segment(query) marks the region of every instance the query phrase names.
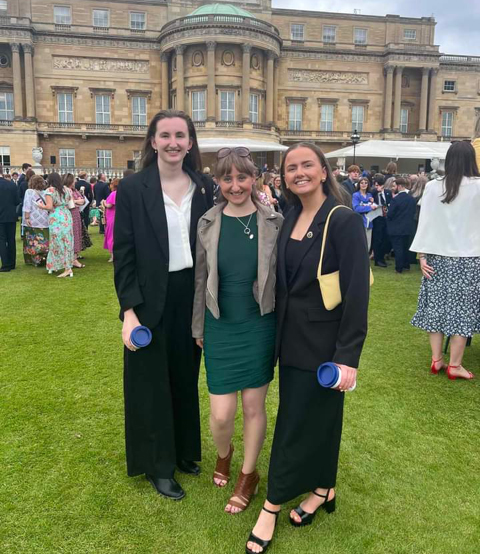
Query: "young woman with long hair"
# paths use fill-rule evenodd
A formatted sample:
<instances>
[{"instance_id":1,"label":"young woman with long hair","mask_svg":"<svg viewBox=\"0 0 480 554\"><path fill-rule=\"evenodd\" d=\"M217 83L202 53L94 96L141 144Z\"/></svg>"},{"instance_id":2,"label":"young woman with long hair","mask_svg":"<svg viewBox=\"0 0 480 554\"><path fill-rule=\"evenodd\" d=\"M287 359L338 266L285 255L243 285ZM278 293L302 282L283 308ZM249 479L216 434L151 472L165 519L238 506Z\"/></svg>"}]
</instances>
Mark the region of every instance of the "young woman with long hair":
<instances>
[{"instance_id":1,"label":"young woman with long hair","mask_svg":"<svg viewBox=\"0 0 480 554\"><path fill-rule=\"evenodd\" d=\"M144 144L141 171L122 180L117 188L113 246L115 283L123 321L125 418L127 470L129 477L144 474L159 494L178 501L186 494L174 477L176 468L185 473L198 476L200 469L196 463L201 457L198 376L201 352L192 337L191 329L194 289L195 244L198 219L213 205L213 182L200 173L202 165L193 121L183 111L161 110L150 122ZM148 327L152 334L151 344L139 349L131 340L131 332L140 325Z\"/></svg>"},{"instance_id":2,"label":"young woman with long hair","mask_svg":"<svg viewBox=\"0 0 480 554\"><path fill-rule=\"evenodd\" d=\"M248 149L240 147L235 149L223 148L218 152L215 173L221 194L217 205L201 217L198 229L197 250L196 285L192 331L198 345L204 348L208 388L210 395L210 425L218 455L212 482L218 487L226 486L230 478L230 465L233 453L232 439L239 391L241 395L244 425L244 459L234 492L224 510L233 514L246 510L261 478L255 467L264 441L266 429L265 400L269 382L273 379L275 335L274 301L276 273L276 241L284 218L272 209L261 204L255 188L256 170Z\"/></svg>"},{"instance_id":3,"label":"young woman with long hair","mask_svg":"<svg viewBox=\"0 0 480 554\"><path fill-rule=\"evenodd\" d=\"M278 243L277 293L276 298L277 326L276 354L279 358L279 389L280 399L269 469L267 499L246 545L247 554L265 552L270 544L281 505L305 493L311 493L289 515L290 523L297 528L310 524L321 507L331 513L335 508L335 487L342 428L344 393L355 383L359 360L366 334L369 291L369 263L366 239L361 217L343 204L343 196L322 151L315 144L299 143L290 147L284 155L281 168L283 194L295 205L286 217ZM326 308L317 277L326 222L331 214L321 270L323 275L339 272L340 304ZM321 387L317 381L316 370L323 362L333 362L342 369L341 382L336 390Z\"/></svg>"},{"instance_id":4,"label":"young woman with long hair","mask_svg":"<svg viewBox=\"0 0 480 554\"><path fill-rule=\"evenodd\" d=\"M463 356L468 337L480 332L480 175L473 146L464 140L451 144L446 156L444 177L430 181L424 189L417 231L410 249L418 254L423 277L418 300L418 308L412 320L413 325L428 332L432 354L431 373L436 374L445 369L449 379L473 379L475 375L462 366ZM443 342L445 336L451 336L449 365L443 362Z\"/></svg>"},{"instance_id":5,"label":"young woman with long hair","mask_svg":"<svg viewBox=\"0 0 480 554\"><path fill-rule=\"evenodd\" d=\"M79 268L83 268L86 266L78 260L83 247L83 238L82 219L79 207L85 204L85 198L75 187L75 178L73 174L68 173L63 176L63 185L69 190L73 200L73 204L70 210L72 217L74 240L74 260L73 267Z\"/></svg>"}]
</instances>

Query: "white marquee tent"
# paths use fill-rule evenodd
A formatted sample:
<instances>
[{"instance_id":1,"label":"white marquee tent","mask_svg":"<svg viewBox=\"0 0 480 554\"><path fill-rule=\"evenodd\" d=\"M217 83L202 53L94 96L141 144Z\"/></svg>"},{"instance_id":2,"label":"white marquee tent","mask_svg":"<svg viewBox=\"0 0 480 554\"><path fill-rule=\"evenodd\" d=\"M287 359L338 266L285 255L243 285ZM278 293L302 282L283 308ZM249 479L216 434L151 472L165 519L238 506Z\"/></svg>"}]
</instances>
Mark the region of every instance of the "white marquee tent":
<instances>
[{"instance_id":1,"label":"white marquee tent","mask_svg":"<svg viewBox=\"0 0 480 554\"><path fill-rule=\"evenodd\" d=\"M392 160L410 159L423 160L438 158L440 160L445 160L446 153L451 144L450 142L403 141L377 140L370 140L357 144L355 150L355 158L386 158ZM326 158L353 158L354 152L353 145L340 149L326 153Z\"/></svg>"}]
</instances>

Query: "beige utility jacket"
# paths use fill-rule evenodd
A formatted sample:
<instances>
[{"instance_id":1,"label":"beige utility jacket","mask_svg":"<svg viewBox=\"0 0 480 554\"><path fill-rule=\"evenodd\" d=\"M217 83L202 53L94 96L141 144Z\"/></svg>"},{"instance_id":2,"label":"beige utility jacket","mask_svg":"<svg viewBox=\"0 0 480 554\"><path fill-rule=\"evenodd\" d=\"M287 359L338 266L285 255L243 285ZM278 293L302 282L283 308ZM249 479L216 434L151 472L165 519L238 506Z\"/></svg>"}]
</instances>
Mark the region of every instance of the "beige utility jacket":
<instances>
[{"instance_id":1,"label":"beige utility jacket","mask_svg":"<svg viewBox=\"0 0 480 554\"><path fill-rule=\"evenodd\" d=\"M207 307L216 319L220 319L220 311L218 303L218 274L217 257L222 215L225 203L212 208L201 217L198 224L198 233L196 245L195 293L192 326L192 334L194 338L204 338L204 328L205 308ZM283 217L272 209L265 206L257 206L258 241L258 270L257 279L253 285L253 295L259 305L261 316L274 311L275 301L276 266L277 256L277 240L283 221Z\"/></svg>"}]
</instances>

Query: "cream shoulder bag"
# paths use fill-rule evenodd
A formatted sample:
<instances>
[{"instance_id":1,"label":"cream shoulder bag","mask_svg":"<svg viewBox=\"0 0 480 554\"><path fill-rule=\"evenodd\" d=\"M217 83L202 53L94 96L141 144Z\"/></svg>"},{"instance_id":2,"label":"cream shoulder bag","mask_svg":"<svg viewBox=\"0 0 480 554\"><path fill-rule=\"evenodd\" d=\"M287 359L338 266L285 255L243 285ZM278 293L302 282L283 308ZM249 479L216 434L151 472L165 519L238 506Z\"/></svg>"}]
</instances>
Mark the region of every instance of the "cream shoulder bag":
<instances>
[{"instance_id":1,"label":"cream shoulder bag","mask_svg":"<svg viewBox=\"0 0 480 554\"><path fill-rule=\"evenodd\" d=\"M322 266L325 247L328 232L328 228L331 216L334 211L339 208L351 209L345 206L340 205L334 207L329 214L326 221L322 241L320 259L317 272L317 277L319 284L322 297L326 310L331 311L341 303L342 299L340 285L340 272L336 271L328 274L322 274ZM370 285L373 285L374 279L372 272L370 268Z\"/></svg>"}]
</instances>

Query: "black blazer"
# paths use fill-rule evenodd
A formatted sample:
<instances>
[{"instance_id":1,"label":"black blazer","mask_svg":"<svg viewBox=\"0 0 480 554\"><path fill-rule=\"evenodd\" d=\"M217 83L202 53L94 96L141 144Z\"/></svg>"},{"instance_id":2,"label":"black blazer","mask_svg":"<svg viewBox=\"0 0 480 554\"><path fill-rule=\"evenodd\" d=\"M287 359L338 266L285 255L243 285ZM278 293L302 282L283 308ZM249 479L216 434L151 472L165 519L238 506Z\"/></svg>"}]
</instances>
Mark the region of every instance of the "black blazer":
<instances>
[{"instance_id":1,"label":"black blazer","mask_svg":"<svg viewBox=\"0 0 480 554\"><path fill-rule=\"evenodd\" d=\"M387 190L384 189L383 193L384 193L387 208L388 207L389 207L392 200L392 195L391 191ZM380 205L379 200L379 192L375 190L372 194L375 204Z\"/></svg>"},{"instance_id":2,"label":"black blazer","mask_svg":"<svg viewBox=\"0 0 480 554\"><path fill-rule=\"evenodd\" d=\"M12 223L17 221L17 216L16 209L20 201L18 188L14 183L3 178L0 178L0 223Z\"/></svg>"},{"instance_id":3,"label":"black blazer","mask_svg":"<svg viewBox=\"0 0 480 554\"><path fill-rule=\"evenodd\" d=\"M315 371L322 362L331 361L357 368L364 341L366 337L370 271L365 229L360 215L346 208L336 210L330 220L322 270L325 274L340 270L340 285L343 302L331 312L325 309L317 278L323 232L328 214L333 207L339 203L330 195L317 213L309 229L313 236L302 240L300 260L289 284L287 278L285 258L287 243L302 208L293 208L285 220L278 242L277 288L277 327L276 356L280 359L280 364Z\"/></svg>"},{"instance_id":4,"label":"black blazer","mask_svg":"<svg viewBox=\"0 0 480 554\"><path fill-rule=\"evenodd\" d=\"M97 208L99 208L102 200L106 200L110 193L111 192L108 183L100 181L98 181L95 183L93 192Z\"/></svg>"},{"instance_id":5,"label":"black blazer","mask_svg":"<svg viewBox=\"0 0 480 554\"><path fill-rule=\"evenodd\" d=\"M79 191L82 186L85 187L85 192L84 194L90 203L93 201L93 193L91 184L85 180L81 179L78 179L75 184L75 188ZM90 206L90 205L86 208L87 210Z\"/></svg>"},{"instance_id":6,"label":"black blazer","mask_svg":"<svg viewBox=\"0 0 480 554\"><path fill-rule=\"evenodd\" d=\"M415 227L416 203L415 199L405 192L403 192L396 195L391 201L387 215L387 229L390 236L411 236L415 231Z\"/></svg>"},{"instance_id":7,"label":"black blazer","mask_svg":"<svg viewBox=\"0 0 480 554\"><path fill-rule=\"evenodd\" d=\"M169 268L169 247L167 222L158 166L155 162L136 174L121 180L117 189L114 232L114 281L121 309L120 318L123 319L123 312L133 307L140 323L150 328L156 327L162 317L167 288ZM185 168L196 187L192 200L190 230L190 243L194 261L198 219L213 206L213 183L210 178Z\"/></svg>"}]
</instances>

